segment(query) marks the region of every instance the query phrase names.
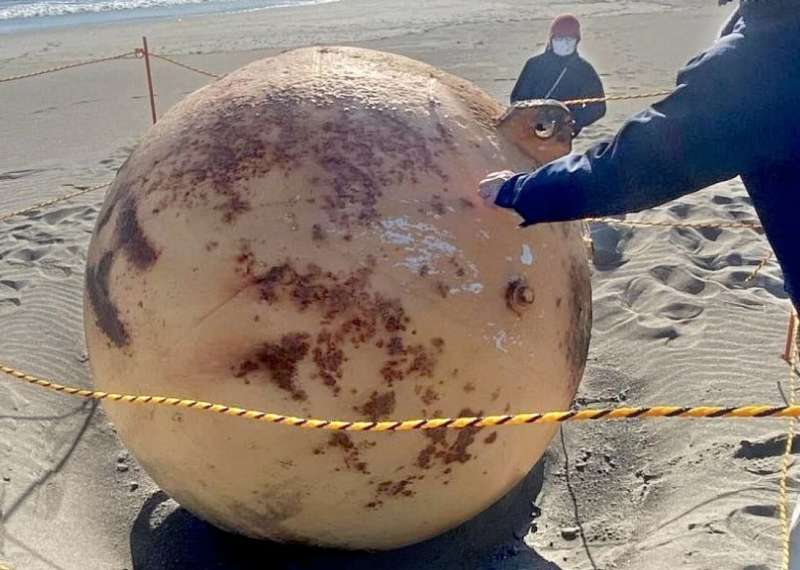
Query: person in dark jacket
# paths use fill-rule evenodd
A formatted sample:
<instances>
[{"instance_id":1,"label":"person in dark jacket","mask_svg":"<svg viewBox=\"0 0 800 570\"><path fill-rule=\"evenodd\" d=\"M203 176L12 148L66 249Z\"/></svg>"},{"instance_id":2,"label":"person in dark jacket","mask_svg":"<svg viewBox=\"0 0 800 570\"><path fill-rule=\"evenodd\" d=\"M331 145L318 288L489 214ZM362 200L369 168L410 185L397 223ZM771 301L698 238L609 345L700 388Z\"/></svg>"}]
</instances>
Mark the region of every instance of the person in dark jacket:
<instances>
[{"instance_id":1,"label":"person in dark jacket","mask_svg":"<svg viewBox=\"0 0 800 570\"><path fill-rule=\"evenodd\" d=\"M578 54L577 47L581 38L580 23L574 15L563 15L556 18L551 25L549 41L543 54L530 58L526 63L511 93L510 100L512 104L522 100L539 99L554 99L562 101L604 97L604 90L601 80L592 65ZM597 121L605 115L606 109L605 102L571 107L571 111L575 120L574 134L577 135L585 127Z\"/></svg>"},{"instance_id":2,"label":"person in dark jacket","mask_svg":"<svg viewBox=\"0 0 800 570\"><path fill-rule=\"evenodd\" d=\"M800 0L741 0L738 14L714 45L679 72L674 93L629 119L613 139L598 144L582 155L569 155L527 174L495 173L481 183L480 194L490 204L515 210L524 219L523 225L563 221L641 211L741 175L769 241L784 272L785 287L796 308L800 308L800 248L795 233L800 206Z\"/></svg>"}]
</instances>

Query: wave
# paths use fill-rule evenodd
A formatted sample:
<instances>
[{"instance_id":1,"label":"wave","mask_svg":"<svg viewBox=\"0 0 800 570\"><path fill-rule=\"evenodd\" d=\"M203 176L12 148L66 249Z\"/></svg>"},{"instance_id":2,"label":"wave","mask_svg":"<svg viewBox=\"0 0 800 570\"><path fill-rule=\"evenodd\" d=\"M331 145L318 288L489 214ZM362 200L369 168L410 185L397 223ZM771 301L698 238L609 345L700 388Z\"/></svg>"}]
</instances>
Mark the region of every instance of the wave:
<instances>
[{"instance_id":1,"label":"wave","mask_svg":"<svg viewBox=\"0 0 800 570\"><path fill-rule=\"evenodd\" d=\"M9 5L5 2L0 2L0 21L4 20L73 15L159 8L178 8L185 6L213 5L223 11L228 7L232 10L239 8L244 4L251 5L257 2L243 2L239 0L100 0L79 2L67 0L46 0L31 2L14 2ZM321 4L340 1L338 0L263 0L257 9L279 8Z\"/></svg>"}]
</instances>

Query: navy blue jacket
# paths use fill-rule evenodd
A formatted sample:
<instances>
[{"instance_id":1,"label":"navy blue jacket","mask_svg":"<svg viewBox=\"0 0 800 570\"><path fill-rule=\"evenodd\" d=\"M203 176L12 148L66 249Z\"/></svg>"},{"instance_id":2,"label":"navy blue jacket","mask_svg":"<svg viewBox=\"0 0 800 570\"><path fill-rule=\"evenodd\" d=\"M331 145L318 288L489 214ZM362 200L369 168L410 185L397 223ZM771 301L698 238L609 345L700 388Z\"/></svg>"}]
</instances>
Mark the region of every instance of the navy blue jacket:
<instances>
[{"instance_id":1,"label":"navy blue jacket","mask_svg":"<svg viewBox=\"0 0 800 570\"><path fill-rule=\"evenodd\" d=\"M800 12L786 12L782 18L758 14L756 1L748 12L743 2L741 19L707 51L696 57L679 73L675 93L630 119L613 139L596 145L584 154L564 157L529 174L517 175L502 186L496 202L500 206L514 208L524 219L525 225L635 212L656 206L741 174L768 238L783 269L786 288L796 307L800 308L800 240L794 234L800 206Z\"/></svg>"},{"instance_id":2,"label":"navy blue jacket","mask_svg":"<svg viewBox=\"0 0 800 570\"><path fill-rule=\"evenodd\" d=\"M553 99L564 101L579 99L604 97L604 89L601 81L591 64L579 56L577 52L569 56L557 56L549 44L545 52L528 60L525 65L512 91L510 98L512 104L518 101L533 99ZM575 121L575 131L576 135L585 127L595 122L604 116L606 111L605 103L570 108Z\"/></svg>"}]
</instances>

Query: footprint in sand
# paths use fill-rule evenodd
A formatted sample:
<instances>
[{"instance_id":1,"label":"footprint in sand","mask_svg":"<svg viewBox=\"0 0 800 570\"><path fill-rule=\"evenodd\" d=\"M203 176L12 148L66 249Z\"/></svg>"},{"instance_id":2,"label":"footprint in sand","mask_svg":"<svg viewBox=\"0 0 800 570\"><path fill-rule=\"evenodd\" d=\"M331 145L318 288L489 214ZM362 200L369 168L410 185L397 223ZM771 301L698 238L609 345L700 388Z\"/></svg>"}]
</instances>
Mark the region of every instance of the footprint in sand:
<instances>
[{"instance_id":1,"label":"footprint in sand","mask_svg":"<svg viewBox=\"0 0 800 570\"><path fill-rule=\"evenodd\" d=\"M696 318L704 312L704 307L684 302L673 302L662 308L658 313L659 315L675 321L687 321Z\"/></svg>"},{"instance_id":2,"label":"footprint in sand","mask_svg":"<svg viewBox=\"0 0 800 570\"><path fill-rule=\"evenodd\" d=\"M764 271L759 272L755 279L751 279L752 274L758 263L755 259L750 262L751 266L746 269L738 270L733 270L727 273L721 280L724 285L730 289L738 289L757 288L765 290L774 297L780 299L787 299L787 294L784 288L783 280L772 276Z\"/></svg>"},{"instance_id":3,"label":"footprint in sand","mask_svg":"<svg viewBox=\"0 0 800 570\"><path fill-rule=\"evenodd\" d=\"M592 257L595 268L602 271L612 270L620 267L629 261L624 255L624 246L633 234L632 228L621 228L610 225L602 224L592 224L590 232L593 246L592 251Z\"/></svg>"},{"instance_id":4,"label":"footprint in sand","mask_svg":"<svg viewBox=\"0 0 800 570\"><path fill-rule=\"evenodd\" d=\"M0 315L5 315L12 312L18 308L21 304L21 300L19 298L15 298L0 298Z\"/></svg>"},{"instance_id":5,"label":"footprint in sand","mask_svg":"<svg viewBox=\"0 0 800 570\"><path fill-rule=\"evenodd\" d=\"M681 334L675 326L655 326L642 324L640 327L641 331L640 336L643 338L653 340L666 340L667 342L675 340L679 338Z\"/></svg>"},{"instance_id":6,"label":"footprint in sand","mask_svg":"<svg viewBox=\"0 0 800 570\"><path fill-rule=\"evenodd\" d=\"M696 230L707 240L712 241L716 241L723 232L724 230L720 228L710 227L703 227Z\"/></svg>"},{"instance_id":7,"label":"footprint in sand","mask_svg":"<svg viewBox=\"0 0 800 570\"><path fill-rule=\"evenodd\" d=\"M26 281L0 280L0 315L9 313L15 310L21 305L20 291L29 283Z\"/></svg>"},{"instance_id":8,"label":"footprint in sand","mask_svg":"<svg viewBox=\"0 0 800 570\"><path fill-rule=\"evenodd\" d=\"M64 243L64 238L60 237L48 232L41 231L37 231L32 234L15 233L11 235L19 242L25 242L33 245L42 246L49 246Z\"/></svg>"},{"instance_id":9,"label":"footprint in sand","mask_svg":"<svg viewBox=\"0 0 800 570\"><path fill-rule=\"evenodd\" d=\"M7 229L13 232L20 232L28 230L32 228L33 224L26 220L14 225Z\"/></svg>"},{"instance_id":10,"label":"footprint in sand","mask_svg":"<svg viewBox=\"0 0 800 570\"><path fill-rule=\"evenodd\" d=\"M782 435L754 442L749 440L743 440L734 454L734 458L744 460L743 467L745 471L757 475L770 475L778 473L781 468L779 458L785 451L786 437ZM792 444L792 454L797 453L800 449L800 438L794 437Z\"/></svg>"},{"instance_id":11,"label":"footprint in sand","mask_svg":"<svg viewBox=\"0 0 800 570\"><path fill-rule=\"evenodd\" d=\"M623 305L629 309L637 313L644 309L653 295L655 287L650 280L645 277L635 277L628 282L622 294L621 299Z\"/></svg>"},{"instance_id":12,"label":"footprint in sand","mask_svg":"<svg viewBox=\"0 0 800 570\"><path fill-rule=\"evenodd\" d=\"M57 264L53 262L44 261L39 266L39 270L42 275L49 278L58 280L70 278L73 275L74 271L72 267Z\"/></svg>"},{"instance_id":13,"label":"footprint in sand","mask_svg":"<svg viewBox=\"0 0 800 570\"><path fill-rule=\"evenodd\" d=\"M769 438L765 438L759 441L742 440L733 456L738 459L757 459L781 456L785 450L786 440L786 435L780 435ZM795 436L792 442L791 453L796 454L800 449L800 436Z\"/></svg>"},{"instance_id":14,"label":"footprint in sand","mask_svg":"<svg viewBox=\"0 0 800 570\"><path fill-rule=\"evenodd\" d=\"M777 506L773 504L753 504L731 511L726 518L725 527L731 534L747 541L761 543L767 537L773 536L777 517Z\"/></svg>"},{"instance_id":15,"label":"footprint in sand","mask_svg":"<svg viewBox=\"0 0 800 570\"><path fill-rule=\"evenodd\" d=\"M66 207L55 210L49 210L48 212L41 216L41 219L49 225L56 225L62 221L77 214L82 214L87 210L87 206L75 206L71 207Z\"/></svg>"},{"instance_id":16,"label":"footprint in sand","mask_svg":"<svg viewBox=\"0 0 800 570\"><path fill-rule=\"evenodd\" d=\"M49 253L49 248L22 248L11 253L8 257L9 259L27 262L31 262L39 260Z\"/></svg>"},{"instance_id":17,"label":"footprint in sand","mask_svg":"<svg viewBox=\"0 0 800 570\"><path fill-rule=\"evenodd\" d=\"M15 249L5 252L0 252L0 259L5 259L16 262L25 266L36 267L42 275L49 278L58 280L70 278L75 272L74 268L67 265L60 264L43 258L52 253L52 247L48 247ZM53 238L56 242L61 241L57 238Z\"/></svg>"},{"instance_id":18,"label":"footprint in sand","mask_svg":"<svg viewBox=\"0 0 800 570\"><path fill-rule=\"evenodd\" d=\"M675 300L675 296L664 290L654 283L651 279L644 277L638 277L631 280L622 294L622 303L634 312L667 318L674 321L686 321L701 315L705 309L701 306L687 301ZM675 272L666 266L661 266L650 271L661 275L664 280L655 278L663 284ZM688 285L696 290L701 289L696 282L689 281ZM670 329L673 327L655 327L659 329ZM666 301L661 305L658 300ZM665 336L670 336L668 330ZM672 287L677 290L683 292L682 290Z\"/></svg>"},{"instance_id":19,"label":"footprint in sand","mask_svg":"<svg viewBox=\"0 0 800 570\"><path fill-rule=\"evenodd\" d=\"M679 292L691 295L700 295L706 288L706 282L690 273L686 268L675 265L660 265L650 269L650 274L661 283Z\"/></svg>"},{"instance_id":20,"label":"footprint in sand","mask_svg":"<svg viewBox=\"0 0 800 570\"><path fill-rule=\"evenodd\" d=\"M0 294L2 294L4 289L15 291L19 291L25 288L29 283L28 281L0 280Z\"/></svg>"},{"instance_id":21,"label":"footprint in sand","mask_svg":"<svg viewBox=\"0 0 800 570\"><path fill-rule=\"evenodd\" d=\"M740 253L736 252L732 252L727 255L709 254L711 255L698 255L693 257L694 264L702 269L709 271L718 271L730 267L740 267L746 264L744 259ZM748 260L748 265L752 264L754 268L759 259Z\"/></svg>"},{"instance_id":22,"label":"footprint in sand","mask_svg":"<svg viewBox=\"0 0 800 570\"><path fill-rule=\"evenodd\" d=\"M748 220L746 221L752 220L756 217L754 212L751 210L744 210L737 209L733 210L728 210L727 213L732 216L736 220Z\"/></svg>"},{"instance_id":23,"label":"footprint in sand","mask_svg":"<svg viewBox=\"0 0 800 570\"><path fill-rule=\"evenodd\" d=\"M762 476L773 475L779 473L781 469L779 462L776 458L764 458L760 459L754 459L747 462L744 467L744 470L755 475Z\"/></svg>"},{"instance_id":24,"label":"footprint in sand","mask_svg":"<svg viewBox=\"0 0 800 570\"><path fill-rule=\"evenodd\" d=\"M100 211L100 205L93 205L86 208L85 210L79 217L81 221L85 221L92 222L88 229L89 229L90 234L94 227L94 223L98 216Z\"/></svg>"},{"instance_id":25,"label":"footprint in sand","mask_svg":"<svg viewBox=\"0 0 800 570\"><path fill-rule=\"evenodd\" d=\"M675 227L670 229L668 241L678 248L687 252L695 254L700 252L704 243L703 235L693 228Z\"/></svg>"},{"instance_id":26,"label":"footprint in sand","mask_svg":"<svg viewBox=\"0 0 800 570\"><path fill-rule=\"evenodd\" d=\"M692 207L691 205L682 203L677 203L667 208L668 211L673 214L680 219L683 220L687 219L691 213Z\"/></svg>"},{"instance_id":27,"label":"footprint in sand","mask_svg":"<svg viewBox=\"0 0 800 570\"><path fill-rule=\"evenodd\" d=\"M601 523L595 527L584 530L586 538L588 544L605 545L624 544L628 542L632 535L631 530L615 525L607 525Z\"/></svg>"}]
</instances>

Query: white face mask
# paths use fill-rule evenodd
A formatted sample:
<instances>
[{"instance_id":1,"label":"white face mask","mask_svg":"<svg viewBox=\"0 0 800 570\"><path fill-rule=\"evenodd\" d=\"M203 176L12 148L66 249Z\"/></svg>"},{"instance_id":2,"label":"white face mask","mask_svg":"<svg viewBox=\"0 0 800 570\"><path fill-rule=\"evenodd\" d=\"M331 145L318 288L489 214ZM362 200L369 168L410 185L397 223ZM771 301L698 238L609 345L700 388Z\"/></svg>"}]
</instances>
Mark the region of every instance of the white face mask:
<instances>
[{"instance_id":1,"label":"white face mask","mask_svg":"<svg viewBox=\"0 0 800 570\"><path fill-rule=\"evenodd\" d=\"M567 56L571 55L575 52L577 45L577 39L569 37L556 37L552 39L552 47L555 54L559 56Z\"/></svg>"}]
</instances>

